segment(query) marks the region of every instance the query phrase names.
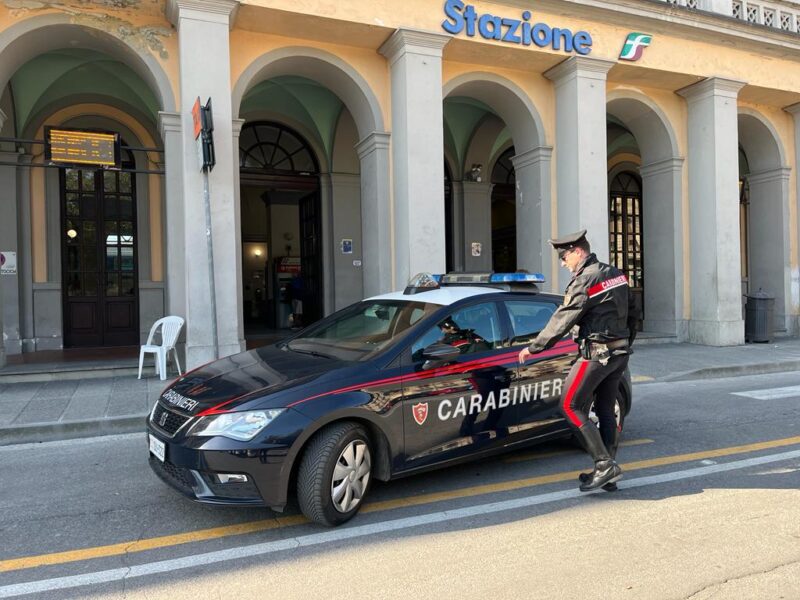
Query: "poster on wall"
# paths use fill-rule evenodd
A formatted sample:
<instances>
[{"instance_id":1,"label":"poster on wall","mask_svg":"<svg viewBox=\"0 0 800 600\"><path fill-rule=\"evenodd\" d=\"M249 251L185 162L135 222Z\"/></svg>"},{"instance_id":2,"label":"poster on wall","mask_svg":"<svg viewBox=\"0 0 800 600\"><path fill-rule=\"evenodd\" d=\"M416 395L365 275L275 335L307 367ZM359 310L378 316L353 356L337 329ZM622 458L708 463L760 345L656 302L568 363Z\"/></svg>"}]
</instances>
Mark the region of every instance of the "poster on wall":
<instances>
[{"instance_id":1,"label":"poster on wall","mask_svg":"<svg viewBox=\"0 0 800 600\"><path fill-rule=\"evenodd\" d=\"M0 251L0 274L5 275L13 275L17 274L17 261L16 252L4 251Z\"/></svg>"}]
</instances>

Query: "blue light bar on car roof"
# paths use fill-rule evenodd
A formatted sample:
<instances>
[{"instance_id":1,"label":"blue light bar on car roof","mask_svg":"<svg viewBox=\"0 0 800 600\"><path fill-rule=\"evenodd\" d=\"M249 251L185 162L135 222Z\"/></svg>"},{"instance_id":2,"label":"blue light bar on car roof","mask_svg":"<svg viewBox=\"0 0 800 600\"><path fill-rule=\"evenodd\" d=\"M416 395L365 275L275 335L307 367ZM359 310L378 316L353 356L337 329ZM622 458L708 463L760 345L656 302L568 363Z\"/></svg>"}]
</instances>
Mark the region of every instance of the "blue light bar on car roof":
<instances>
[{"instance_id":1,"label":"blue light bar on car roof","mask_svg":"<svg viewBox=\"0 0 800 600\"><path fill-rule=\"evenodd\" d=\"M440 282L442 285L453 284L471 284L475 285L482 284L507 283L544 283L545 279L544 275L537 273L450 273L442 276Z\"/></svg>"},{"instance_id":2,"label":"blue light bar on car roof","mask_svg":"<svg viewBox=\"0 0 800 600\"><path fill-rule=\"evenodd\" d=\"M493 283L545 283L545 278L543 274L539 273L518 273L493 273L490 277L490 282Z\"/></svg>"}]
</instances>

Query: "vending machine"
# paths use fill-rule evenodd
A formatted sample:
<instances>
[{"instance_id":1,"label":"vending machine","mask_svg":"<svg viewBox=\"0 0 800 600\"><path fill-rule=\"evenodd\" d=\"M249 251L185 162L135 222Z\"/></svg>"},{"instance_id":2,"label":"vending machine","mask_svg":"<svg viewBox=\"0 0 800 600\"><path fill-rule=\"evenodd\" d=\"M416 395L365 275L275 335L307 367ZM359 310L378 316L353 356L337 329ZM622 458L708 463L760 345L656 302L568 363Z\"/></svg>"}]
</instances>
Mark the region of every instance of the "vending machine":
<instances>
[{"instance_id":1,"label":"vending machine","mask_svg":"<svg viewBox=\"0 0 800 600\"><path fill-rule=\"evenodd\" d=\"M301 272L301 258L288 256L286 257L275 257L272 262L272 288L274 295L274 316L275 328L282 329L292 327L289 318L292 313L291 296L290 288L293 277Z\"/></svg>"}]
</instances>

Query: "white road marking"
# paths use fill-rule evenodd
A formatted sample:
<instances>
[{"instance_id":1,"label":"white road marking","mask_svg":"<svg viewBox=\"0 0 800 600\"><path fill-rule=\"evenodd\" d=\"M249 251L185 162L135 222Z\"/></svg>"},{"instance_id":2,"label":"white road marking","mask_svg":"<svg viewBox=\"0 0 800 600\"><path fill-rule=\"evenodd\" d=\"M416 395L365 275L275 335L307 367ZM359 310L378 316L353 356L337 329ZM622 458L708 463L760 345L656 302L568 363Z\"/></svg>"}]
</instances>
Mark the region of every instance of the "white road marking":
<instances>
[{"instance_id":1,"label":"white road marking","mask_svg":"<svg viewBox=\"0 0 800 600\"><path fill-rule=\"evenodd\" d=\"M761 400L770 400L779 399L797 396L800 396L800 386L788 386L790 387L785 387L738 392L730 392L734 395Z\"/></svg>"},{"instance_id":2,"label":"white road marking","mask_svg":"<svg viewBox=\"0 0 800 600\"><path fill-rule=\"evenodd\" d=\"M314 546L460 519L496 513L571 499L588 495L573 488L567 490L490 503L358 526L346 526L333 530L270 542L239 547L104 571L10 585L0 587L0 598L4 598L73 588L111 582L251 557L260 556L297 548ZM619 483L619 488L635 488L688 479L707 475L800 458L800 450L785 452L726 463L625 480Z\"/></svg>"}]
</instances>

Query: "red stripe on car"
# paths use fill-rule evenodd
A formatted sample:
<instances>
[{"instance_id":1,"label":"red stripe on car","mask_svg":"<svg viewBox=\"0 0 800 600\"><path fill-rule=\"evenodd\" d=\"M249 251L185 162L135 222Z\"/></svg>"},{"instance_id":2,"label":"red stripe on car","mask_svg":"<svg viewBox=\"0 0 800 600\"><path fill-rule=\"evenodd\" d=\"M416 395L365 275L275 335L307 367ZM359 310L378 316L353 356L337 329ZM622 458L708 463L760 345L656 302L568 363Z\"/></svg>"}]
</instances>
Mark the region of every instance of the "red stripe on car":
<instances>
[{"instance_id":1,"label":"red stripe on car","mask_svg":"<svg viewBox=\"0 0 800 600\"><path fill-rule=\"evenodd\" d=\"M457 374L471 371L477 369L500 365L517 360L519 352L513 351L493 357L486 357L414 374L397 376L388 379L369 381L325 392L290 403L287 408L324 396L358 390L370 387L421 380L441 376ZM570 351L578 347L573 341L568 340L558 343L551 350L534 355L538 358L546 358L562 354L566 351Z\"/></svg>"},{"instance_id":2,"label":"red stripe on car","mask_svg":"<svg viewBox=\"0 0 800 600\"><path fill-rule=\"evenodd\" d=\"M366 388L407 382L441 376L466 372L480 368L499 365L518 360L518 350L491 357L486 357L435 369L416 374L395 376L390 378L369 381L320 393L288 404L287 408L315 399L329 395L354 391ZM556 344L551 350L536 354L536 358L547 358L577 349L575 342L567 339ZM255 390L223 402L201 412L196 416L206 416L231 412L233 410L220 410L224 407L241 398L259 392Z\"/></svg>"}]
</instances>

